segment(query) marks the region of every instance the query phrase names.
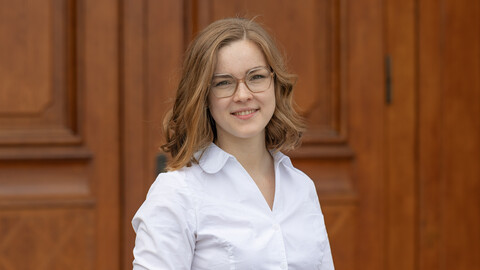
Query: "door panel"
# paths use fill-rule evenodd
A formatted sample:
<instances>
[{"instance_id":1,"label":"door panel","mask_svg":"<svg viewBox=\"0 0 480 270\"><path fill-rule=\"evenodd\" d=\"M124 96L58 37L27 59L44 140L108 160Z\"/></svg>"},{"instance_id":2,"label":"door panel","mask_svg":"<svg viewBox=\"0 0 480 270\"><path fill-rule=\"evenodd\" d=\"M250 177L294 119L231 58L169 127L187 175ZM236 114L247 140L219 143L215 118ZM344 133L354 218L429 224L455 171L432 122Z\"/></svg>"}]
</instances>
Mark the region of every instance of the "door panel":
<instances>
[{"instance_id":1,"label":"door panel","mask_svg":"<svg viewBox=\"0 0 480 270\"><path fill-rule=\"evenodd\" d=\"M36 1L2 1L0 3L0 104L0 233L0 269L117 269L119 240L118 137L117 18L115 1L80 1L66 0Z\"/></svg>"},{"instance_id":2,"label":"door panel","mask_svg":"<svg viewBox=\"0 0 480 270\"><path fill-rule=\"evenodd\" d=\"M385 7L385 63L386 77L390 76L389 89L389 99L386 103L385 118L385 191L387 195L385 204L386 214L385 220L386 224L386 242L385 251L386 269L396 270L417 269L416 260L418 252L417 243L417 205L418 185L416 173L418 166L418 159L416 150L417 144L417 131L418 127L416 121L418 110L417 106L418 102L416 88L416 35L415 30L416 26L415 15L416 6L414 0L385 0Z\"/></svg>"},{"instance_id":3,"label":"door panel","mask_svg":"<svg viewBox=\"0 0 480 270\"><path fill-rule=\"evenodd\" d=\"M0 56L2 68L1 79L0 122L2 129L0 140L4 144L56 144L77 143L81 140L78 134L78 126L75 115L77 109L75 101L78 89L74 83L75 71L72 66L75 54L74 37L69 30L75 23L74 10L71 3L64 1L49 1L44 4L37 1L16 2L2 1L0 14L2 21L0 35L2 41Z\"/></svg>"},{"instance_id":4,"label":"door panel","mask_svg":"<svg viewBox=\"0 0 480 270\"><path fill-rule=\"evenodd\" d=\"M424 15L419 18L419 85L418 94L420 106L418 119L419 123L419 214L419 269L480 269L480 109L480 3L476 2L469 3L460 1L444 0L440 6L436 1L424 0L419 5L419 12Z\"/></svg>"}]
</instances>

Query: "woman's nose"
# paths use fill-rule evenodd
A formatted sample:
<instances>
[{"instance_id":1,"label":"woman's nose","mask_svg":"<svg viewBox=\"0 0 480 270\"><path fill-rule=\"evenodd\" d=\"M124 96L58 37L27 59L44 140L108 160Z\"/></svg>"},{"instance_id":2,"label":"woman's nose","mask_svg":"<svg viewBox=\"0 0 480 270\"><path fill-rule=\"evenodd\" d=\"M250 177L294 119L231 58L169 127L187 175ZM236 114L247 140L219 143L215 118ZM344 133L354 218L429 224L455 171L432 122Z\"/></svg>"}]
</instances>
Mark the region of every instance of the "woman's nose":
<instances>
[{"instance_id":1,"label":"woman's nose","mask_svg":"<svg viewBox=\"0 0 480 270\"><path fill-rule=\"evenodd\" d=\"M240 81L242 82L238 82L236 91L235 92L233 97L235 102L242 102L250 99L253 97L251 91L250 91L245 83L246 82Z\"/></svg>"}]
</instances>

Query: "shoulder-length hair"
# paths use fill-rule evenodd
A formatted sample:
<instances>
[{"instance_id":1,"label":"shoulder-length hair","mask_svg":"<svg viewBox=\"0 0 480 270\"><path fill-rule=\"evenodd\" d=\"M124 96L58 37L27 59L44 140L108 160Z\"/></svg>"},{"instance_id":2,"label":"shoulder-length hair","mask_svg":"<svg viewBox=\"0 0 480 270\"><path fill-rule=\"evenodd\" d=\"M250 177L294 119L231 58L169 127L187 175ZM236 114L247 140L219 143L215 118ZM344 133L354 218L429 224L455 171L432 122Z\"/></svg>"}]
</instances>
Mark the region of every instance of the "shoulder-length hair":
<instances>
[{"instance_id":1,"label":"shoulder-length hair","mask_svg":"<svg viewBox=\"0 0 480 270\"><path fill-rule=\"evenodd\" d=\"M229 18L215 21L200 32L187 49L182 69L181 79L178 86L175 101L173 107L164 119L164 131L166 138L166 143L161 146L162 150L170 153L172 157L168 162L167 170L176 170L186 166L190 166L192 162L199 162L194 158L194 153L203 149L216 140L216 130L215 123L207 107L207 99L209 88L217 61L217 53L219 49L235 41L246 39L256 43L262 51L268 64L274 73L274 80L276 103L274 114L266 127L265 138L267 148L274 151L290 151L299 145L305 126L303 120L293 108L292 93L293 87L296 81L296 76L288 72L283 57L272 38L264 28L252 20L240 18Z\"/></svg>"}]
</instances>

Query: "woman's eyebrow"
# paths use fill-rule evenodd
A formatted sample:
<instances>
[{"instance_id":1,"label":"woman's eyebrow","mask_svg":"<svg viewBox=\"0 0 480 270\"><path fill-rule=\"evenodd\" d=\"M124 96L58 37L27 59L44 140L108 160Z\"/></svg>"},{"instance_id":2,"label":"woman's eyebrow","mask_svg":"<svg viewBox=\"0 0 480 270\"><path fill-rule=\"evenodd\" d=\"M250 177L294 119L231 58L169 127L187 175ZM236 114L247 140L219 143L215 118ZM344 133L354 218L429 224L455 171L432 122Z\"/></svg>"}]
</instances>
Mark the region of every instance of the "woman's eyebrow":
<instances>
[{"instance_id":1,"label":"woman's eyebrow","mask_svg":"<svg viewBox=\"0 0 480 270\"><path fill-rule=\"evenodd\" d=\"M213 74L213 77L233 77L233 75L227 73L224 73L220 74Z\"/></svg>"},{"instance_id":2,"label":"woman's eyebrow","mask_svg":"<svg viewBox=\"0 0 480 270\"><path fill-rule=\"evenodd\" d=\"M232 74L228 73L214 73L213 75L214 77L227 76L233 76ZM249 69L244 73L246 74L251 71L255 69L262 68L268 68L265 66L259 65L261 66L256 66Z\"/></svg>"}]
</instances>

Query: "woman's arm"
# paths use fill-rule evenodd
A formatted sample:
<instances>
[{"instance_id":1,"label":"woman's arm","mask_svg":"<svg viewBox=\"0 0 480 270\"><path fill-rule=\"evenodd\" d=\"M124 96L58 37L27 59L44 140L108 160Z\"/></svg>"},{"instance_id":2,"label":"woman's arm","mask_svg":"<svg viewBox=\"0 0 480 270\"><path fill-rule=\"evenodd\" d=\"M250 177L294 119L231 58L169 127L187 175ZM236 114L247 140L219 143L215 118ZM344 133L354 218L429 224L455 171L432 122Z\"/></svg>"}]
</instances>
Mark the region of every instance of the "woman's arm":
<instances>
[{"instance_id":1,"label":"woman's arm","mask_svg":"<svg viewBox=\"0 0 480 270\"><path fill-rule=\"evenodd\" d=\"M136 270L146 269L150 270L157 269L190 269L194 253L195 245L195 212L193 206L191 195L183 180L178 178L176 174L167 173L160 175L152 186L146 200L140 208L133 219L132 224L136 233L136 239L135 243L133 269Z\"/></svg>"}]
</instances>

